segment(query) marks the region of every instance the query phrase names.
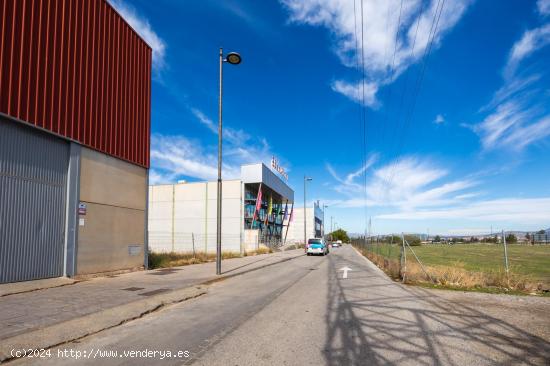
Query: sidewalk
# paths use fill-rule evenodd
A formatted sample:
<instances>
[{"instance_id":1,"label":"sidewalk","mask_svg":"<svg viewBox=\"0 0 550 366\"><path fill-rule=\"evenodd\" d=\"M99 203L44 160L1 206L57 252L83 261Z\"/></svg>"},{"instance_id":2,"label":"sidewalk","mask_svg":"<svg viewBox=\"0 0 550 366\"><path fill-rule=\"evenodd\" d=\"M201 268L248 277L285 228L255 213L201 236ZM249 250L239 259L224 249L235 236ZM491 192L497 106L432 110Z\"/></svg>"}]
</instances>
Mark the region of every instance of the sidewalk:
<instances>
[{"instance_id":1,"label":"sidewalk","mask_svg":"<svg viewBox=\"0 0 550 366\"><path fill-rule=\"evenodd\" d=\"M222 261L222 276L215 276L215 262L156 270L135 272L109 277L102 277L56 287L9 295L0 297L0 362L11 357L9 353L12 348L45 348L79 338L139 317L164 305L199 296L206 293L208 284L223 279L296 258L303 255L303 250L293 250L276 253L231 259ZM8 285L2 285L4 294L9 291ZM42 280L47 288L47 281Z\"/></svg>"}]
</instances>

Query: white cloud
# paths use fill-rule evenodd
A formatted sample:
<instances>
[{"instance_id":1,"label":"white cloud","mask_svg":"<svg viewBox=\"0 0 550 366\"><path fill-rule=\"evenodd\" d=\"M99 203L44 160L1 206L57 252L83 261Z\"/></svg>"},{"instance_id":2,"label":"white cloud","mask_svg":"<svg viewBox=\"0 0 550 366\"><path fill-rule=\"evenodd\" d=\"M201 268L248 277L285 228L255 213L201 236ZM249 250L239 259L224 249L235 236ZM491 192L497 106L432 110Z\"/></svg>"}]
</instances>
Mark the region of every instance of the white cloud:
<instances>
[{"instance_id":1,"label":"white cloud","mask_svg":"<svg viewBox=\"0 0 550 366\"><path fill-rule=\"evenodd\" d=\"M399 37L396 37L401 0L372 0L363 3L363 12L364 26L363 31L364 43L363 52L361 52L361 21L360 4L350 0L280 0L288 10L290 21L297 24L306 24L312 26L323 26L333 34L334 49L343 64L349 67L357 67L358 54L364 53L366 83L368 88L366 104L371 106L375 105L377 89L389 83L411 65L421 58L429 42L434 16L441 1L431 0L427 5L425 1L415 0L403 2L399 32ZM471 2L470 0L451 0L445 2L438 25L437 31L433 37L435 46L439 45L443 35L455 26ZM353 83L337 81L332 84L333 90L340 92L356 102L361 101L357 89L361 82ZM393 64L395 72L393 76L390 70ZM395 48L395 59L392 58ZM359 44L358 50L355 43Z\"/></svg>"},{"instance_id":2,"label":"white cloud","mask_svg":"<svg viewBox=\"0 0 550 366\"><path fill-rule=\"evenodd\" d=\"M212 139L212 144L204 144L200 141L191 139L182 135L171 136L159 134L153 134L151 144L151 169L150 178L151 184L170 183L182 178L191 178L203 180L212 180L217 178L217 139ZM270 146L264 138L254 139L240 130L225 128L224 133L223 162L222 173L223 179L234 179L240 177L240 168L242 164L262 162L267 165L273 155ZM190 109L200 123L204 124L212 133L217 134L217 125L201 111L195 108Z\"/></svg>"},{"instance_id":3,"label":"white cloud","mask_svg":"<svg viewBox=\"0 0 550 366\"><path fill-rule=\"evenodd\" d=\"M536 51L550 44L550 24L546 24L546 25L524 32L520 40L515 43L512 48L509 55L507 64L505 68L505 76L509 78L515 74L516 70L522 61L531 55Z\"/></svg>"},{"instance_id":4,"label":"white cloud","mask_svg":"<svg viewBox=\"0 0 550 366\"><path fill-rule=\"evenodd\" d=\"M408 210L397 213L385 214L376 217L380 219L405 220L424 220L447 219L458 219L470 221L505 221L535 225L547 225L550 220L550 197L523 199L507 198L474 202L466 205L432 210Z\"/></svg>"},{"instance_id":5,"label":"white cloud","mask_svg":"<svg viewBox=\"0 0 550 366\"><path fill-rule=\"evenodd\" d=\"M379 104L376 97L376 94L378 90L378 84L370 82L372 83L366 82L363 86L363 80L356 83L351 83L344 81L340 80L336 80L331 84L332 90L337 92L360 104L362 103L364 94L365 105L368 106L375 107Z\"/></svg>"},{"instance_id":6,"label":"white cloud","mask_svg":"<svg viewBox=\"0 0 550 366\"><path fill-rule=\"evenodd\" d=\"M461 180L442 183L437 183L449 174L448 171L439 167L428 160L422 160L416 157L406 157L390 163L376 170L373 178L367 186L367 191L371 200L382 206L420 207L441 205L460 200L454 194L473 186L475 182L467 180Z\"/></svg>"},{"instance_id":7,"label":"white cloud","mask_svg":"<svg viewBox=\"0 0 550 366\"><path fill-rule=\"evenodd\" d=\"M538 0L537 3L537 8L539 13L544 16L546 15L550 15L550 0Z\"/></svg>"},{"instance_id":8,"label":"white cloud","mask_svg":"<svg viewBox=\"0 0 550 366\"><path fill-rule=\"evenodd\" d=\"M152 49L152 53L153 69L158 76L161 70L166 66L165 57L166 43L152 28L148 19L140 15L133 7L122 0L109 0L110 3L117 11L130 25L149 45Z\"/></svg>"},{"instance_id":9,"label":"white cloud","mask_svg":"<svg viewBox=\"0 0 550 366\"><path fill-rule=\"evenodd\" d=\"M333 187L337 192L345 194L354 196L364 194L364 187L361 183L357 183L356 180L362 176L371 166L375 164L378 159L378 154L371 154L363 166L357 170L350 173L343 177L339 175L330 164L326 163L326 168L330 175L336 180L340 183L340 184Z\"/></svg>"},{"instance_id":10,"label":"white cloud","mask_svg":"<svg viewBox=\"0 0 550 366\"><path fill-rule=\"evenodd\" d=\"M242 130L237 130L227 126L223 126L223 137L230 142L237 145L242 145L251 138L250 136ZM195 117L213 133L218 134L218 124L216 123L201 111L195 108L191 108L191 111Z\"/></svg>"},{"instance_id":11,"label":"white cloud","mask_svg":"<svg viewBox=\"0 0 550 366\"><path fill-rule=\"evenodd\" d=\"M438 114L435 119L434 122L434 123L439 124L441 124L445 122L445 118L442 116L444 115Z\"/></svg>"},{"instance_id":12,"label":"white cloud","mask_svg":"<svg viewBox=\"0 0 550 366\"><path fill-rule=\"evenodd\" d=\"M518 67L536 52L550 43L550 23L537 28L525 31L520 39L512 46L503 72L504 80L503 86L496 91L492 99L488 104L481 108L481 112L488 113L481 122L473 125L464 124L464 126L470 128L479 135L484 150L489 150L501 148L519 151L531 144L544 139L550 135L550 111L548 107L548 94L541 91L541 83L545 69L543 69L541 74L524 75L525 73L518 73ZM538 2L538 8L544 10L544 2Z\"/></svg>"},{"instance_id":13,"label":"white cloud","mask_svg":"<svg viewBox=\"0 0 550 366\"><path fill-rule=\"evenodd\" d=\"M361 169L348 175L344 178L340 177L328 163L327 170L340 184L333 187L337 192L348 196L344 199L336 200L331 204L341 207L362 207L366 205L372 207L432 207L463 202L477 195L473 192L463 193L464 190L475 186L477 182L470 180L462 180L439 182L448 175L448 171L440 168L427 160L422 160L416 157L406 157L387 164L372 171L368 178L366 187L367 197L363 196L365 190L363 182L355 181L365 170ZM372 166L377 161L369 159L367 168Z\"/></svg>"},{"instance_id":14,"label":"white cloud","mask_svg":"<svg viewBox=\"0 0 550 366\"><path fill-rule=\"evenodd\" d=\"M153 183L166 183L173 182L177 178L182 176L198 178L204 180L211 180L217 178L217 158L215 154L205 151L197 141L193 141L183 136L167 136L159 134L153 134L151 140L151 157L152 175L150 178ZM229 169L231 173L233 169Z\"/></svg>"},{"instance_id":15,"label":"white cloud","mask_svg":"<svg viewBox=\"0 0 550 366\"><path fill-rule=\"evenodd\" d=\"M528 106L527 101L518 98L507 101L501 104L481 122L473 127L473 130L480 136L483 148L487 150L501 148L517 150L521 150L532 143L545 138L550 135L550 115L541 115L540 110L537 106Z\"/></svg>"}]
</instances>

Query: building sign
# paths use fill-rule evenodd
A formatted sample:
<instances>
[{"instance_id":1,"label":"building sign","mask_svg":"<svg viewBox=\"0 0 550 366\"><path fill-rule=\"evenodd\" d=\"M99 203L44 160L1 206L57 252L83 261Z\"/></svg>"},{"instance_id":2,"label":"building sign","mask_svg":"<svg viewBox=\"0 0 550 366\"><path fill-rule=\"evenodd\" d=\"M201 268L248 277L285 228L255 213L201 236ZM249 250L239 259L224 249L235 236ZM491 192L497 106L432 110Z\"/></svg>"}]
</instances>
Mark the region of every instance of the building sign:
<instances>
[{"instance_id":1,"label":"building sign","mask_svg":"<svg viewBox=\"0 0 550 366\"><path fill-rule=\"evenodd\" d=\"M288 175L283 167L280 166L278 161L276 157L274 156L273 155L271 162L271 167L281 175L284 179L288 181Z\"/></svg>"},{"instance_id":2,"label":"building sign","mask_svg":"<svg viewBox=\"0 0 550 366\"><path fill-rule=\"evenodd\" d=\"M88 206L84 203L79 203L78 210L78 214L81 215L86 215L87 207Z\"/></svg>"}]
</instances>

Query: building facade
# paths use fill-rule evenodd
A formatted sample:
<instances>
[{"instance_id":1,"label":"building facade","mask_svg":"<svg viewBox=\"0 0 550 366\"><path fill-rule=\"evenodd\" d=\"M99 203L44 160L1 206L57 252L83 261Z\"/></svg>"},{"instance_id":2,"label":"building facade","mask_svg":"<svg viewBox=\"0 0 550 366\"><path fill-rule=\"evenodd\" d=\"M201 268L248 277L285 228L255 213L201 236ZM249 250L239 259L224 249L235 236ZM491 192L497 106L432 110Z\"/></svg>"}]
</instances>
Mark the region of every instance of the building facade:
<instances>
[{"instance_id":1,"label":"building facade","mask_svg":"<svg viewBox=\"0 0 550 366\"><path fill-rule=\"evenodd\" d=\"M151 49L105 0L89 1L20 1L0 0L0 283L63 276L72 276L137 268L144 265L147 241L146 232L147 185L149 160L151 71Z\"/></svg>"},{"instance_id":2,"label":"building facade","mask_svg":"<svg viewBox=\"0 0 550 366\"><path fill-rule=\"evenodd\" d=\"M288 219L293 206L294 192L283 180L263 164L242 165L240 179L222 181L222 251L241 252L255 248L262 244L270 246L282 246L288 225ZM181 182L176 184L153 185L149 187L149 246L152 251L161 252L215 252L217 235L217 182Z\"/></svg>"},{"instance_id":3,"label":"building facade","mask_svg":"<svg viewBox=\"0 0 550 366\"><path fill-rule=\"evenodd\" d=\"M294 208L293 221L291 226L290 224L287 239L287 243L297 243L301 244L304 243L304 212L306 215L306 234L307 238L319 238L323 236L324 232L323 211L318 202L314 202L313 207L307 207L305 211L303 207L298 208Z\"/></svg>"}]
</instances>

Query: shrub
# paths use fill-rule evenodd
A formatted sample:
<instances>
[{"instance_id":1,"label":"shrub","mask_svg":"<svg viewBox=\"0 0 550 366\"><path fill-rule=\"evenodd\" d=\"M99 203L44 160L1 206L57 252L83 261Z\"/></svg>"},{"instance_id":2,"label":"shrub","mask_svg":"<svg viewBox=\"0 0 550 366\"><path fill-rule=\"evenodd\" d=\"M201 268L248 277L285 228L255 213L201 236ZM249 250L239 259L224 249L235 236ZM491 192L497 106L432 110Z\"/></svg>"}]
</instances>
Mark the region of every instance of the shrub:
<instances>
[{"instance_id":1,"label":"shrub","mask_svg":"<svg viewBox=\"0 0 550 366\"><path fill-rule=\"evenodd\" d=\"M409 245L410 246L419 246L421 245L421 241L419 237L414 235L405 235L405 239Z\"/></svg>"}]
</instances>

